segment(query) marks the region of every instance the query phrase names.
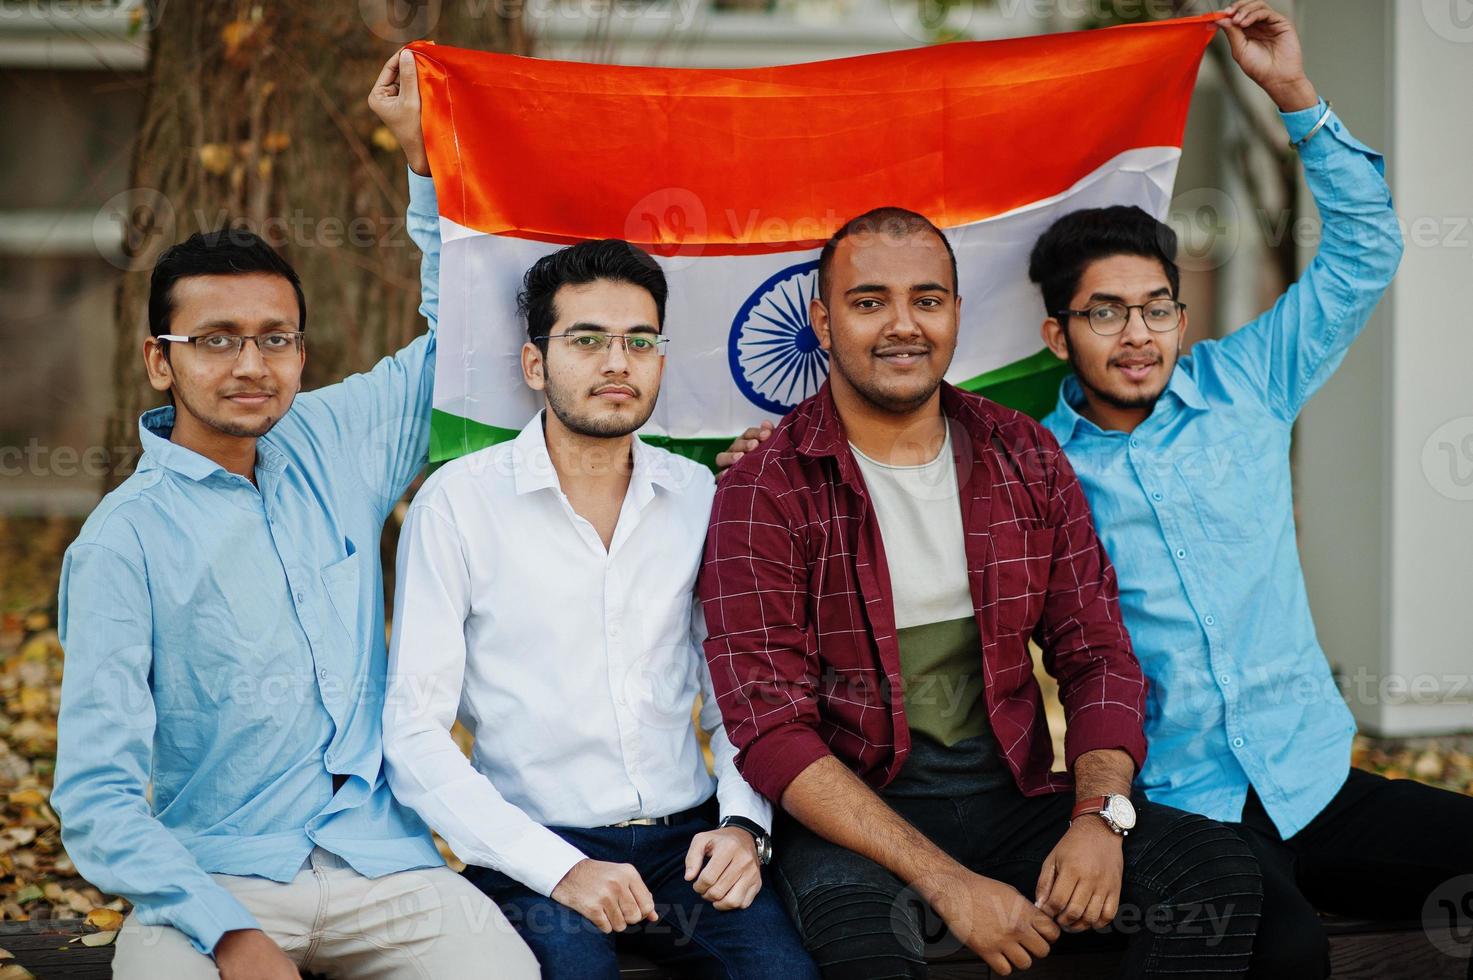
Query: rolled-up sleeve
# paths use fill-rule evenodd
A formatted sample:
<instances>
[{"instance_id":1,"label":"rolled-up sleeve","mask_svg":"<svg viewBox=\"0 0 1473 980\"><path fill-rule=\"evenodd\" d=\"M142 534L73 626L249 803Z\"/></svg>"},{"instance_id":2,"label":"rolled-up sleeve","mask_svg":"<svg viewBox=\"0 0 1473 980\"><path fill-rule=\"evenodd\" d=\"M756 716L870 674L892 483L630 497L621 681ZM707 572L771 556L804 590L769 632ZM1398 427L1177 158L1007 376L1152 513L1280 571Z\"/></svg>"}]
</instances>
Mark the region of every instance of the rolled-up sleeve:
<instances>
[{"instance_id":1,"label":"rolled-up sleeve","mask_svg":"<svg viewBox=\"0 0 1473 980\"><path fill-rule=\"evenodd\" d=\"M303 417L305 433L343 461L343 471L361 481L364 489L385 518L428 461L436 364L439 268L441 245L434 182L409 171L410 202L405 216L409 235L421 251L421 311L429 329L392 356L382 358L371 370L349 376L340 382L299 396L293 411Z\"/></svg>"},{"instance_id":2,"label":"rolled-up sleeve","mask_svg":"<svg viewBox=\"0 0 1473 980\"><path fill-rule=\"evenodd\" d=\"M1310 398L1331 377L1367 323L1398 268L1405 247L1387 183L1383 156L1353 137L1335 113L1323 102L1314 108L1282 115L1290 140L1302 140L1323 116L1324 126L1298 148L1306 182L1322 220L1318 251L1299 278L1267 312L1220 340L1193 350L1199 358L1215 359L1225 367L1224 378L1239 380L1239 393L1260 399L1277 417L1291 424Z\"/></svg>"}]
</instances>

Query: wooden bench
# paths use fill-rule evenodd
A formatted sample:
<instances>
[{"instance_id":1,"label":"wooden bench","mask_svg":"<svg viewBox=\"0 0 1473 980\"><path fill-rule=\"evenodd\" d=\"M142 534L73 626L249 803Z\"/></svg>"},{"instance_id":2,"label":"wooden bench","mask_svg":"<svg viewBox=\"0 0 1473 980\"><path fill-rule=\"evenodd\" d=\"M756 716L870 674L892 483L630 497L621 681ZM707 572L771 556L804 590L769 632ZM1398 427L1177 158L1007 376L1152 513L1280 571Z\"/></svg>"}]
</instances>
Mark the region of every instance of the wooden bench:
<instances>
[{"instance_id":1,"label":"wooden bench","mask_svg":"<svg viewBox=\"0 0 1473 980\"><path fill-rule=\"evenodd\" d=\"M1326 918L1326 926L1331 936L1334 977L1338 980L1473 980L1473 959L1451 957L1438 948L1419 923L1380 923ZM85 933L80 918L0 923L0 947L13 954L13 962L29 970L37 980L110 980L113 946L85 947L78 939ZM1114 976L1119 957L1113 953L1067 953L1048 958L1024 974L1031 980L1104 980ZM934 980L987 980L991 974L984 964L965 954L934 961L930 974ZM623 956L621 975L629 980L679 980L679 976L635 957Z\"/></svg>"}]
</instances>

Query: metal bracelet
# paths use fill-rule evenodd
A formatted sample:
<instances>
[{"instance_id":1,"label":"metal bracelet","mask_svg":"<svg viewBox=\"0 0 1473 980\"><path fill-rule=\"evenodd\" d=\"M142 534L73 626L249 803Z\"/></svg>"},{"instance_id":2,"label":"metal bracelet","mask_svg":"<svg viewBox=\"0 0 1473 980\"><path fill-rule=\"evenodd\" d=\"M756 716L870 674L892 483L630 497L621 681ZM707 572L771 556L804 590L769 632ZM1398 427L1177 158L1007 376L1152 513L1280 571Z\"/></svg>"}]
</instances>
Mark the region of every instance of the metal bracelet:
<instances>
[{"instance_id":1,"label":"metal bracelet","mask_svg":"<svg viewBox=\"0 0 1473 980\"><path fill-rule=\"evenodd\" d=\"M1325 110L1318 120L1309 132L1299 140L1295 141L1290 141L1289 145L1296 150L1301 148L1306 144L1325 126L1333 110L1333 104L1326 99Z\"/></svg>"}]
</instances>

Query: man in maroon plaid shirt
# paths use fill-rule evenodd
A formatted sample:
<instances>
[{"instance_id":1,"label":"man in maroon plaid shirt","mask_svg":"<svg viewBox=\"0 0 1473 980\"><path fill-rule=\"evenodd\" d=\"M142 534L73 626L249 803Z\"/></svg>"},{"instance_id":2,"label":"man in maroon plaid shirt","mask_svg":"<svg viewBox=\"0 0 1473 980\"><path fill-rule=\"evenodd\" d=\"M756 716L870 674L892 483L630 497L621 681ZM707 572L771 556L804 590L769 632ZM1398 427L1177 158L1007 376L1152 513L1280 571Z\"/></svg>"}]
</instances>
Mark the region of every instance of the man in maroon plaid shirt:
<instances>
[{"instance_id":1,"label":"man in maroon plaid shirt","mask_svg":"<svg viewBox=\"0 0 1473 980\"><path fill-rule=\"evenodd\" d=\"M1131 798L1133 777L1144 757L1144 681L1118 610L1116 576L1094 530L1082 490L1055 440L1032 419L941 382L955 349L960 308L954 255L943 234L918 213L886 207L849 221L823 249L810 321L831 362L829 382L723 476L715 498L700 588L709 635L705 647L720 707L744 778L785 811L775 840L778 885L825 977L925 977L929 912L1000 974L1026 968L1068 932L1100 931L1093 941L1125 945L1125 976L1240 976L1248 967L1262 892L1256 864L1236 834L1205 818ZM1052 746L1027 644L1037 640L1066 709L1066 774L1051 772Z\"/></svg>"}]
</instances>

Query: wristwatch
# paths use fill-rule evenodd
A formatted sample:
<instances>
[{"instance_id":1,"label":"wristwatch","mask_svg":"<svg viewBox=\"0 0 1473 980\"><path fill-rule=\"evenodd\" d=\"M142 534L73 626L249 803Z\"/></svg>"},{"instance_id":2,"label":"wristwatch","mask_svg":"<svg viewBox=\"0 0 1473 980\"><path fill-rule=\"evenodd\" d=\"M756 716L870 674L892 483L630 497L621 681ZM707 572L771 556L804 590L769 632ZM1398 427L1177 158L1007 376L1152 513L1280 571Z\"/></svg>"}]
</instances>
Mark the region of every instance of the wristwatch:
<instances>
[{"instance_id":1,"label":"wristwatch","mask_svg":"<svg viewBox=\"0 0 1473 980\"><path fill-rule=\"evenodd\" d=\"M770 863L773 852L772 840L769 834L756 822L742 816L728 816L720 820L719 828L736 827L750 833L754 838L759 864L764 866Z\"/></svg>"},{"instance_id":2,"label":"wristwatch","mask_svg":"<svg viewBox=\"0 0 1473 980\"><path fill-rule=\"evenodd\" d=\"M1126 796L1112 794L1083 800L1076 804L1071 817L1071 821L1087 814L1098 814L1112 831L1124 837L1136 825L1136 812L1130 800Z\"/></svg>"}]
</instances>

